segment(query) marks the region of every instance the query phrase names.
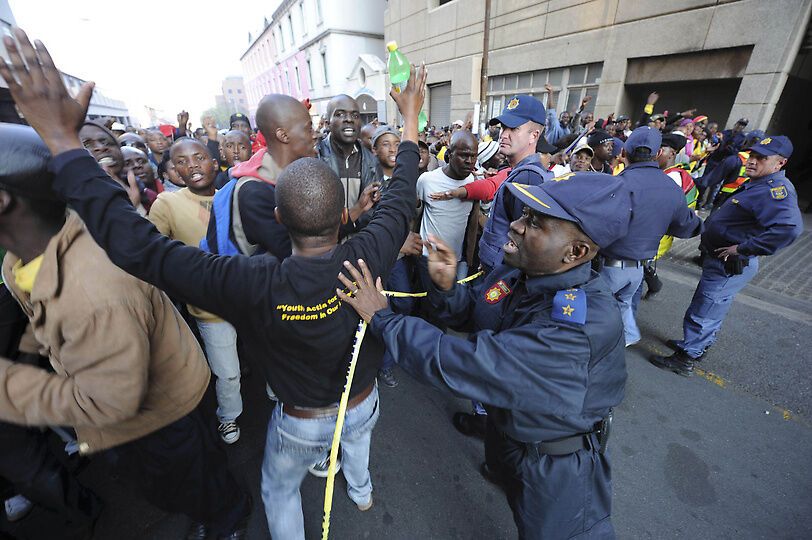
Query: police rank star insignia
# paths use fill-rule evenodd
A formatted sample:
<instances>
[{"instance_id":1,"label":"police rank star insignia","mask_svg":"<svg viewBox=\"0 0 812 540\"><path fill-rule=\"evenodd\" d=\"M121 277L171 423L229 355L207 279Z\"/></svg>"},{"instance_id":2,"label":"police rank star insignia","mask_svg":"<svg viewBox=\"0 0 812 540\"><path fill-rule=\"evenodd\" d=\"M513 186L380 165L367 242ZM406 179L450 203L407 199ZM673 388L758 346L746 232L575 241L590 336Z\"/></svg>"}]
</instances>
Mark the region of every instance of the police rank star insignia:
<instances>
[{"instance_id":1,"label":"police rank star insignia","mask_svg":"<svg viewBox=\"0 0 812 540\"><path fill-rule=\"evenodd\" d=\"M497 303L506 296L511 293L511 290L506 283L502 280L500 280L487 290L484 297L485 301L490 304L494 304Z\"/></svg>"},{"instance_id":2,"label":"police rank star insignia","mask_svg":"<svg viewBox=\"0 0 812 540\"><path fill-rule=\"evenodd\" d=\"M513 98L506 106L507 110L512 110L516 108L519 104L519 100L517 98Z\"/></svg>"},{"instance_id":3,"label":"police rank star insignia","mask_svg":"<svg viewBox=\"0 0 812 540\"><path fill-rule=\"evenodd\" d=\"M558 291L553 300L551 319L560 322L566 322L581 325L585 324L586 318L586 295L582 289L575 288Z\"/></svg>"},{"instance_id":4,"label":"police rank star insignia","mask_svg":"<svg viewBox=\"0 0 812 540\"><path fill-rule=\"evenodd\" d=\"M781 200L787 197L788 193L785 185L776 187L770 188L770 194L772 198L777 200Z\"/></svg>"}]
</instances>

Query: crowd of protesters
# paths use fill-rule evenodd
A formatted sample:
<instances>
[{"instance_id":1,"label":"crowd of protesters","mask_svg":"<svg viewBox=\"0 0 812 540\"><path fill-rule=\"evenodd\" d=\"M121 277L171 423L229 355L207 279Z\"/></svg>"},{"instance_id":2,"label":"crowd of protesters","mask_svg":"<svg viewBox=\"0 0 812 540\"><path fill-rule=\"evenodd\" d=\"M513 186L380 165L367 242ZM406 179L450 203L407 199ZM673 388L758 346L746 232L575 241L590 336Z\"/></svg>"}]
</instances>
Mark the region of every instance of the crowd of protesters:
<instances>
[{"instance_id":1,"label":"crowd of protesters","mask_svg":"<svg viewBox=\"0 0 812 540\"><path fill-rule=\"evenodd\" d=\"M10 485L6 506L8 520L22 519L35 503L58 513L65 521L64 538L88 538L104 505L49 448L39 427L50 427L63 438L68 455L104 459L156 507L192 518L188 538L244 538L253 501L228 470L226 448L240 440L241 374L254 369L265 377L267 398L274 401L261 473L262 501L273 538L304 538L300 484L307 471L325 477L330 467L328 453L358 317L370 322L372 337L363 342L349 399L339 467L347 480L347 493L361 512L373 507L369 452L378 412L378 384L397 387L396 365L418 379L472 401L472 412L457 412L451 421L460 432L487 440L483 475L504 488L522 538L612 537L606 422L622 397L626 374L622 351L642 340L635 316L641 298L652 298L663 288L655 267L677 237L701 236L703 274L671 356L650 359L660 367L688 376L715 340L733 296L756 274L758 259L790 244L802 230L795 189L782 170L793 149L788 138L752 129L744 117L727 129L695 109L667 115L654 112L659 96L652 92L640 114L595 118L587 95L575 111L557 111L550 85L544 102L526 94L512 97L500 115L475 131L472 119L416 130L425 92L426 69L415 70L405 91L392 93L404 124L362 123L357 100L342 94L330 100L320 126L313 126L308 104L277 93L262 98L254 120L239 112L223 127L207 116L196 128L183 110L176 125L143 129L84 118L92 85L70 97L44 48L17 30L4 40L11 59L0 71L29 127L0 124L0 244L4 251L0 356L0 429L4 434L0 474ZM509 458L517 447L547 457L555 467L530 471ZM213 374L217 418L206 418L198 406ZM574 475L589 478L577 486L560 483ZM467 332L468 339L446 335L448 327ZM704 223L697 212L712 210Z\"/></svg>"}]
</instances>

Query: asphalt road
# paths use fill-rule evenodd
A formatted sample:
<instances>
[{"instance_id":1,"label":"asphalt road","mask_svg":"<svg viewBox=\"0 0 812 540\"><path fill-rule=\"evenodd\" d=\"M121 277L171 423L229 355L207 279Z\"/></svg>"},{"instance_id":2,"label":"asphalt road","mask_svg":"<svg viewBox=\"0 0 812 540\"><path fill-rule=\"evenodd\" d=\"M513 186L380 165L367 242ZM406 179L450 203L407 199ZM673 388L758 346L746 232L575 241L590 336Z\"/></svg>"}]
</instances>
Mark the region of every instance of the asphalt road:
<instances>
[{"instance_id":1,"label":"asphalt road","mask_svg":"<svg viewBox=\"0 0 812 540\"><path fill-rule=\"evenodd\" d=\"M645 340L627 351L628 381L625 400L617 410L610 448L614 477L614 522L619 538L812 538L812 426L812 395L807 367L812 343L812 309L798 309L799 303L760 299L758 293L739 295L718 341L700 365L704 374L687 379L652 367L644 358L653 351L666 351L663 340L681 335L681 318L693 292L698 273L674 265L660 270L666 286L656 299L642 302L639 317ZM375 505L368 513L360 513L346 496L344 478L337 479L331 526L331 538L412 539L495 539L516 537L511 514L500 491L480 478L477 469L483 454L481 442L456 434L449 421L453 411L467 409L468 404L415 383L401 372L397 389L381 388L381 417L373 435L371 462ZM185 517L166 515L131 494L99 464L93 462L80 476L108 502L95 538L120 540L181 538L188 523ZM255 501L249 539L269 538L259 495L259 473L269 404L258 375L252 375L243 383L246 406L242 419L243 438L227 451L237 478L252 490ZM308 476L302 487L307 538L320 538L324 481ZM18 526L18 532L48 520L45 512L38 510ZM205 404L213 412L211 391Z\"/></svg>"}]
</instances>

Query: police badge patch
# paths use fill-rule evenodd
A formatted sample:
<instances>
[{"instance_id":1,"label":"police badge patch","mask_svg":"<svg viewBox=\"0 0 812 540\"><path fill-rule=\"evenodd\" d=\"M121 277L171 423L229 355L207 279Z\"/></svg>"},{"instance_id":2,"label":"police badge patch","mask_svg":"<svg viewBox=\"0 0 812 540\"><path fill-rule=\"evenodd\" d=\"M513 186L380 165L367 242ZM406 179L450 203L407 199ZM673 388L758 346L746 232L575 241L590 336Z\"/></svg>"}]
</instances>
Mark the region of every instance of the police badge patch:
<instances>
[{"instance_id":1,"label":"police badge patch","mask_svg":"<svg viewBox=\"0 0 812 540\"><path fill-rule=\"evenodd\" d=\"M786 186L779 186L770 189L770 194L773 199L780 200L784 199L788 196L788 192Z\"/></svg>"},{"instance_id":2,"label":"police badge patch","mask_svg":"<svg viewBox=\"0 0 812 540\"><path fill-rule=\"evenodd\" d=\"M484 297L485 301L490 304L494 304L499 302L503 298L511 293L511 290L504 281L505 280L500 280L486 291Z\"/></svg>"},{"instance_id":3,"label":"police badge patch","mask_svg":"<svg viewBox=\"0 0 812 540\"><path fill-rule=\"evenodd\" d=\"M512 110L519 106L519 102L518 98L514 98L506 105L507 110Z\"/></svg>"}]
</instances>

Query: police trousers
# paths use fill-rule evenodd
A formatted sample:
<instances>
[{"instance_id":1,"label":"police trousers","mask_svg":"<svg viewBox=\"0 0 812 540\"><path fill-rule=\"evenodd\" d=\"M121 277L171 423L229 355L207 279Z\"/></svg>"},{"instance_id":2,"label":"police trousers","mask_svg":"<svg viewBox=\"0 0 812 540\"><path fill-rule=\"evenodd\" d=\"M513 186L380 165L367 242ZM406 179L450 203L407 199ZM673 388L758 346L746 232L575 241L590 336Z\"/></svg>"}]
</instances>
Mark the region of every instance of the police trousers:
<instances>
[{"instance_id":1,"label":"police trousers","mask_svg":"<svg viewBox=\"0 0 812 540\"><path fill-rule=\"evenodd\" d=\"M517 526L520 540L571 539L612 539L616 536L610 519L611 509L611 473L608 456L597 451L584 449L568 455L554 456L540 454L534 445L520 442L504 436L493 425L489 421L485 443L486 461L490 469L500 479Z\"/></svg>"}]
</instances>

